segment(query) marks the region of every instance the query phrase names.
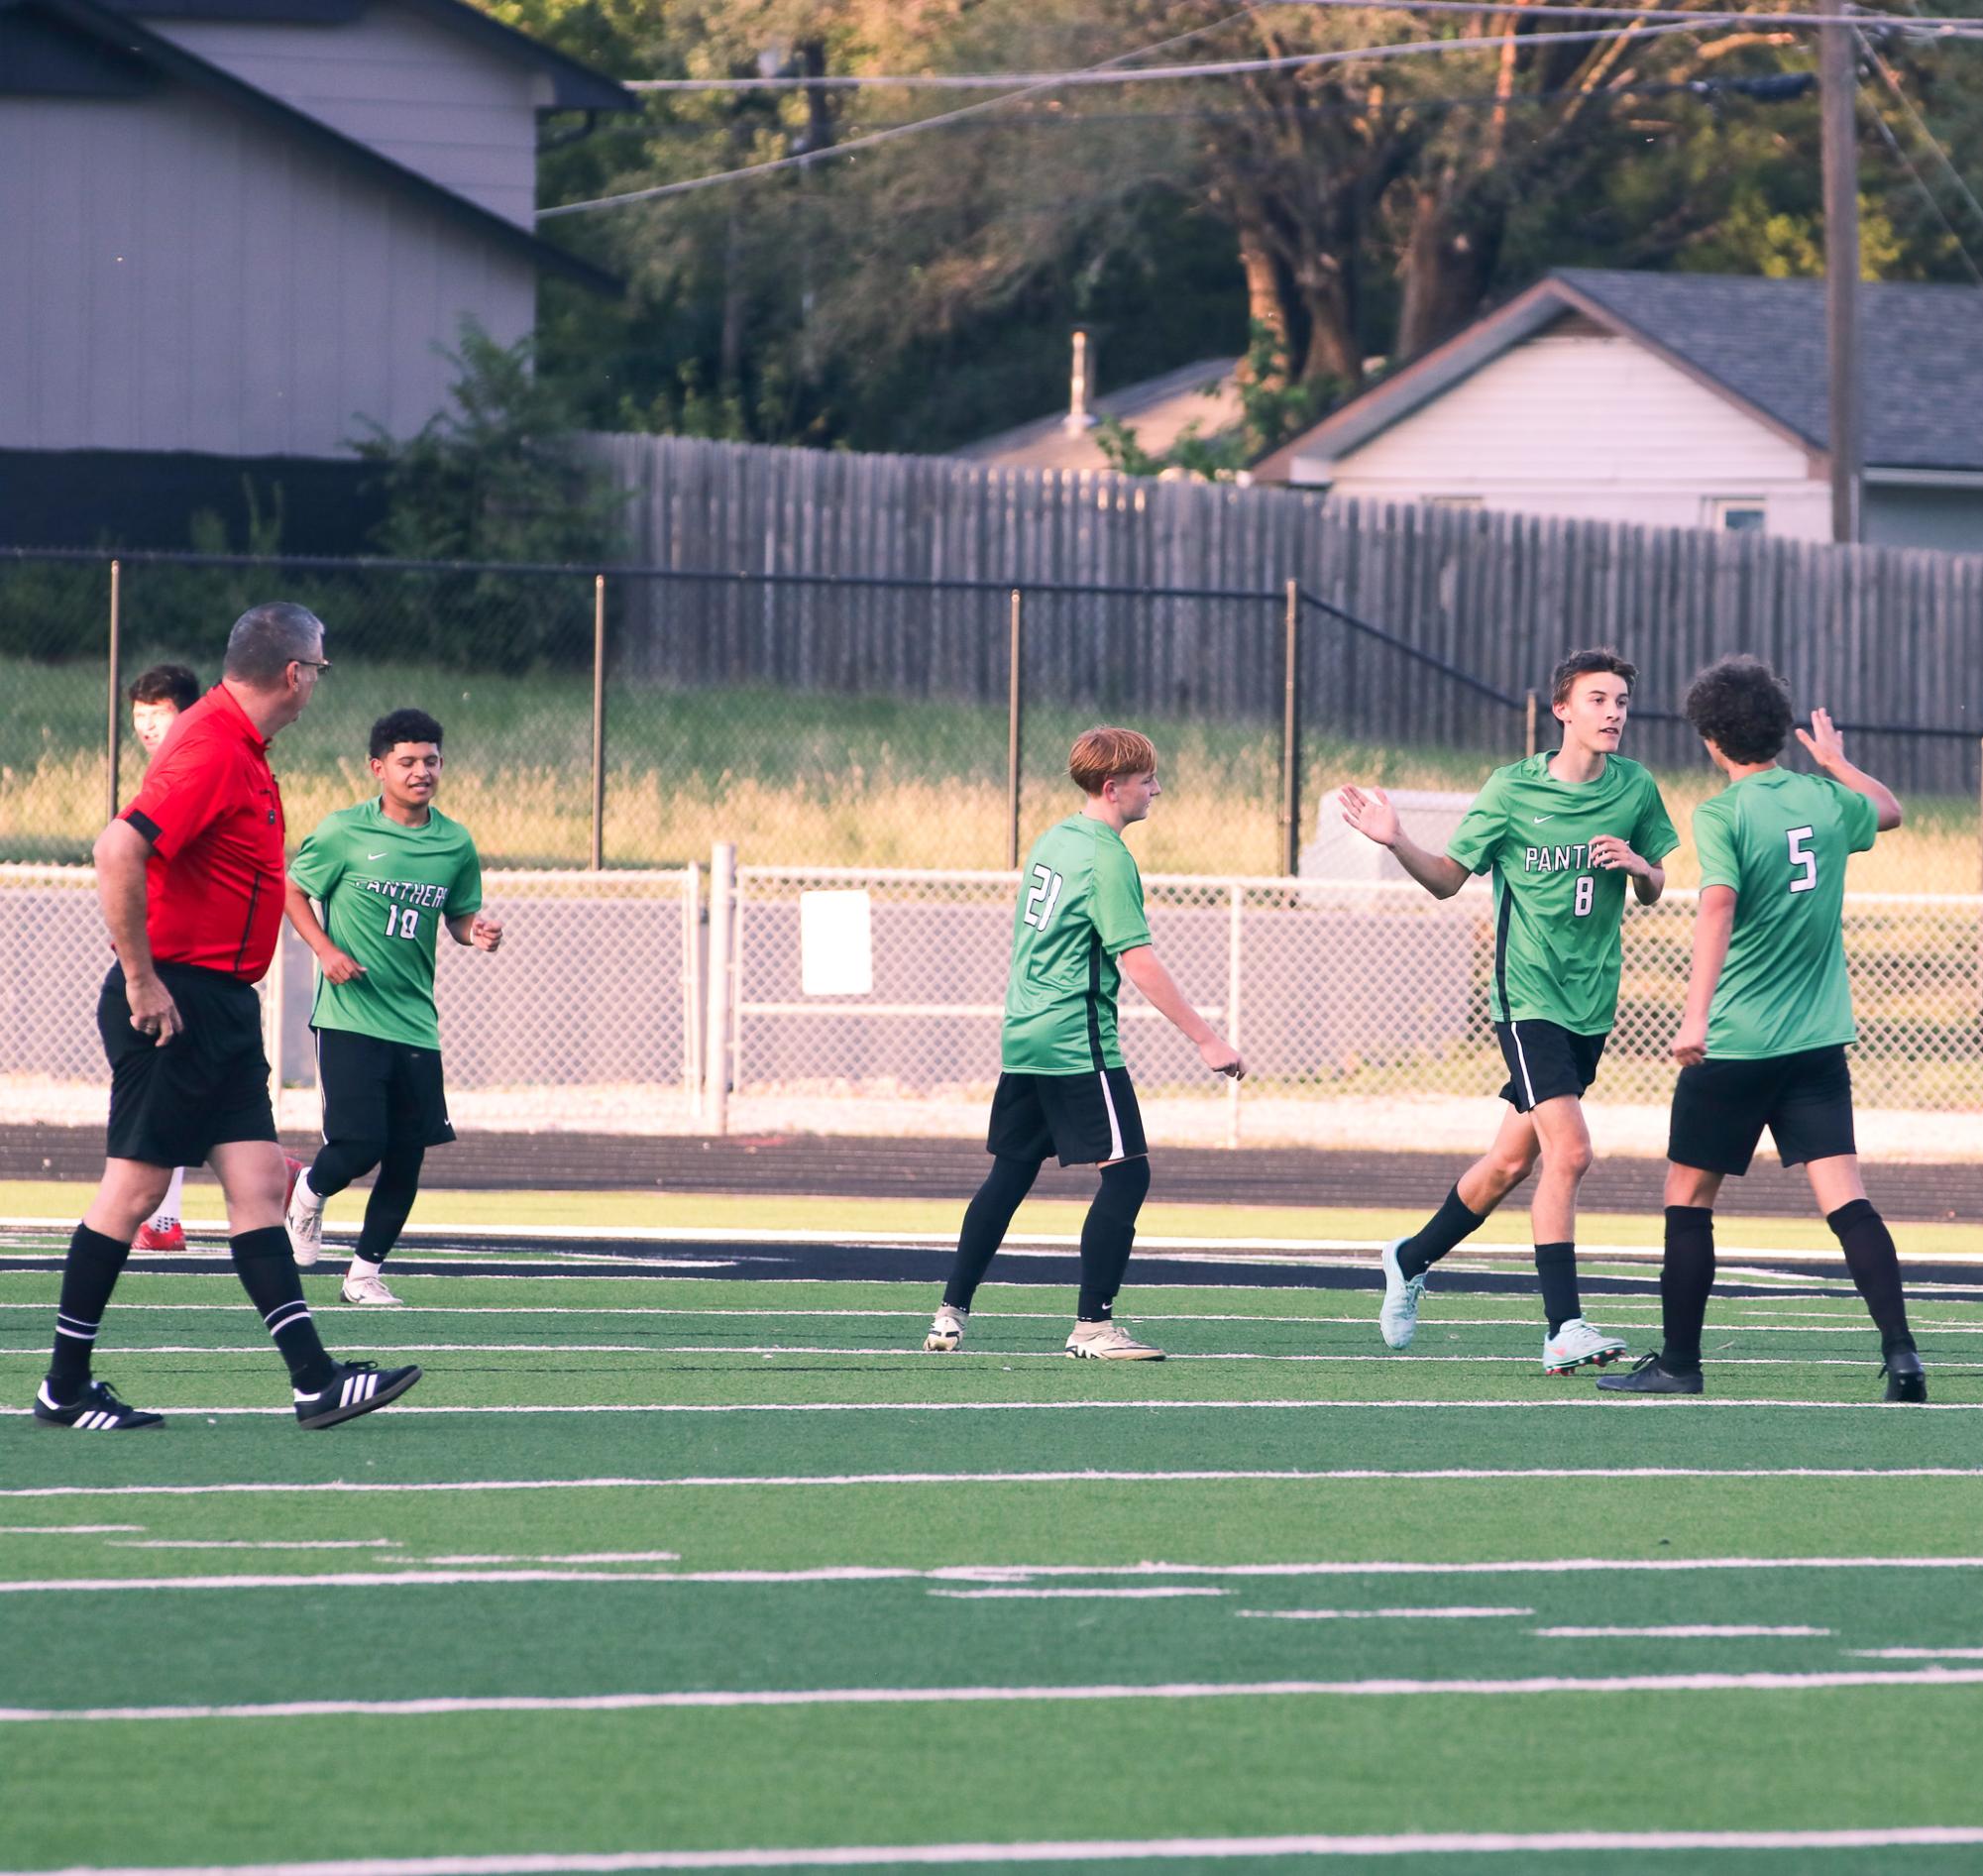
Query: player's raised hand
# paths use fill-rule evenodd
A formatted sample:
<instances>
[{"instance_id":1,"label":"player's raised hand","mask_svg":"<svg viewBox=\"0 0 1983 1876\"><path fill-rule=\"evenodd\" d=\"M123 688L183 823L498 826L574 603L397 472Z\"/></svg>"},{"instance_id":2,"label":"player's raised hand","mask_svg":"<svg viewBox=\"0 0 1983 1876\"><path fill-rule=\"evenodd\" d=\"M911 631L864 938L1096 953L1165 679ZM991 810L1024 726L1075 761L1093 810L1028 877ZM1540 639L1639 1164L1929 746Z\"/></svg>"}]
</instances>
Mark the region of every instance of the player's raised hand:
<instances>
[{"instance_id":1,"label":"player's raised hand","mask_svg":"<svg viewBox=\"0 0 1983 1876\"><path fill-rule=\"evenodd\" d=\"M333 944L318 953L318 962L324 978L333 984L342 985L363 977L367 974L365 965Z\"/></svg>"},{"instance_id":2,"label":"player's raised hand","mask_svg":"<svg viewBox=\"0 0 1983 1876\"><path fill-rule=\"evenodd\" d=\"M1605 835L1594 838L1589 845L1592 862L1598 867L1607 870L1623 870L1628 876L1645 877L1652 871L1650 863L1636 853L1622 837Z\"/></svg>"},{"instance_id":3,"label":"player's raised hand","mask_svg":"<svg viewBox=\"0 0 1983 1876\"><path fill-rule=\"evenodd\" d=\"M1823 769L1833 770L1846 761L1843 739L1825 709L1814 709L1812 716L1812 729L1808 732L1800 725L1794 732L1803 746Z\"/></svg>"},{"instance_id":4,"label":"player's raised hand","mask_svg":"<svg viewBox=\"0 0 1983 1876\"><path fill-rule=\"evenodd\" d=\"M1373 786L1368 792L1347 784L1339 791L1338 800L1344 821L1358 831L1375 842L1387 848L1394 845L1401 833L1400 822L1383 789Z\"/></svg>"},{"instance_id":5,"label":"player's raised hand","mask_svg":"<svg viewBox=\"0 0 1983 1876\"><path fill-rule=\"evenodd\" d=\"M504 929L500 919L489 914L479 912L475 915L470 932L470 942L473 946L493 953L500 946Z\"/></svg>"},{"instance_id":6,"label":"player's raised hand","mask_svg":"<svg viewBox=\"0 0 1983 1876\"><path fill-rule=\"evenodd\" d=\"M1209 1068L1236 1081L1243 1079L1246 1071L1240 1051L1221 1038L1214 1036L1197 1045L1201 1058Z\"/></svg>"}]
</instances>

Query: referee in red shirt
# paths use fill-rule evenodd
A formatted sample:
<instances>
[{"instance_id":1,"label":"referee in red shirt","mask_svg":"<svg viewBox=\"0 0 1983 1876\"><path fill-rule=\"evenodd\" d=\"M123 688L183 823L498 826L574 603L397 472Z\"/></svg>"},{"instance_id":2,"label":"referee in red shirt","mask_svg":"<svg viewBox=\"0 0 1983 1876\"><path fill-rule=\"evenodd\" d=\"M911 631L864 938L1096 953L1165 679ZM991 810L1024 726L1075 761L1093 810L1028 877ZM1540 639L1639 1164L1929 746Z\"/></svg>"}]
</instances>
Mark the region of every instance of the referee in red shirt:
<instances>
[{"instance_id":1,"label":"referee in red shirt","mask_svg":"<svg viewBox=\"0 0 1983 1876\"><path fill-rule=\"evenodd\" d=\"M101 905L117 957L103 985L96 1018L112 1073L106 1166L96 1195L74 1233L65 1263L52 1363L33 1409L42 1424L92 1431L163 1425L163 1415L134 1409L91 1374L92 1346L137 1226L160 1202L174 1166L208 1161L224 1189L234 1268L289 1368L297 1418L304 1427L325 1427L387 1404L421 1378L417 1366L382 1371L373 1363L337 1364L322 1347L303 1296L282 1221L285 1171L272 1109L256 983L266 974L278 938L284 904L284 824L279 794L266 758L269 738L301 716L325 670L322 623L304 607L278 602L252 607L231 629L221 684L182 715L153 761L137 799L99 835L94 851Z\"/></svg>"}]
</instances>

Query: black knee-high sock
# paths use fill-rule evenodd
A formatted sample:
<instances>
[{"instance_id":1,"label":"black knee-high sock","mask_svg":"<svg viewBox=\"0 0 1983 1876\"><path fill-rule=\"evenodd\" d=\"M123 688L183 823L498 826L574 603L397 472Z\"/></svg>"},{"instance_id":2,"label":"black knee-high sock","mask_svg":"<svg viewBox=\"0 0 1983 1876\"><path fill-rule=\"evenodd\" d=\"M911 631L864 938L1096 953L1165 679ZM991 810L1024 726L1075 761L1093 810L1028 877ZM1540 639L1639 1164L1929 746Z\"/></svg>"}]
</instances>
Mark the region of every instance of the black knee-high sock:
<instances>
[{"instance_id":1,"label":"black knee-high sock","mask_svg":"<svg viewBox=\"0 0 1983 1876\"><path fill-rule=\"evenodd\" d=\"M372 1265L381 1265L396 1242L415 1200L425 1148L417 1145L395 1145L387 1150L369 1199L355 1257Z\"/></svg>"},{"instance_id":2,"label":"black knee-high sock","mask_svg":"<svg viewBox=\"0 0 1983 1876\"><path fill-rule=\"evenodd\" d=\"M63 1269L55 1342L48 1375L51 1395L67 1405L77 1399L90 1380L92 1346L118 1276L129 1254L129 1246L78 1223L73 1233Z\"/></svg>"},{"instance_id":3,"label":"black knee-high sock","mask_svg":"<svg viewBox=\"0 0 1983 1876\"><path fill-rule=\"evenodd\" d=\"M321 1148L306 1174L311 1191L324 1200L338 1193L380 1164L386 1149L380 1141L329 1141Z\"/></svg>"},{"instance_id":4,"label":"black knee-high sock","mask_svg":"<svg viewBox=\"0 0 1983 1876\"><path fill-rule=\"evenodd\" d=\"M1148 1159L1136 1158L1102 1167L1100 1187L1084 1220L1080 1246L1082 1275L1076 1314L1081 1321L1108 1321L1133 1248L1137 1215L1151 1183Z\"/></svg>"},{"instance_id":5,"label":"black knee-high sock","mask_svg":"<svg viewBox=\"0 0 1983 1876\"><path fill-rule=\"evenodd\" d=\"M1550 1335L1555 1335L1566 1321L1580 1317L1582 1313L1577 1281L1574 1241L1536 1245L1534 1251L1535 1263Z\"/></svg>"},{"instance_id":6,"label":"black knee-high sock","mask_svg":"<svg viewBox=\"0 0 1983 1876\"><path fill-rule=\"evenodd\" d=\"M1856 1199L1828 1214L1825 1221L1841 1244L1850 1273L1877 1326L1884 1345L1902 1343L1912 1348L1896 1247L1883 1219L1868 1199Z\"/></svg>"},{"instance_id":7,"label":"black knee-high sock","mask_svg":"<svg viewBox=\"0 0 1983 1876\"><path fill-rule=\"evenodd\" d=\"M990 1172L967 1207L952 1268L942 1298L945 1304L967 1309L1014 1216L1036 1179L1043 1161L994 1158Z\"/></svg>"},{"instance_id":8,"label":"black knee-high sock","mask_svg":"<svg viewBox=\"0 0 1983 1876\"><path fill-rule=\"evenodd\" d=\"M1397 1260L1405 1277L1420 1275L1480 1227L1487 1214L1474 1212L1462 1201L1456 1184L1433 1217L1399 1248Z\"/></svg>"},{"instance_id":9,"label":"black knee-high sock","mask_svg":"<svg viewBox=\"0 0 1983 1876\"><path fill-rule=\"evenodd\" d=\"M1661 1276L1663 1327L1662 1367L1678 1372L1692 1371L1700 1366L1702 1328L1715 1270L1712 1209L1708 1207L1672 1206L1665 1207L1664 1253Z\"/></svg>"},{"instance_id":10,"label":"black knee-high sock","mask_svg":"<svg viewBox=\"0 0 1983 1876\"><path fill-rule=\"evenodd\" d=\"M229 1243L236 1272L288 1366L294 1387L310 1393L327 1386L335 1376L335 1366L321 1344L305 1302L286 1232L278 1225L232 1236Z\"/></svg>"}]
</instances>

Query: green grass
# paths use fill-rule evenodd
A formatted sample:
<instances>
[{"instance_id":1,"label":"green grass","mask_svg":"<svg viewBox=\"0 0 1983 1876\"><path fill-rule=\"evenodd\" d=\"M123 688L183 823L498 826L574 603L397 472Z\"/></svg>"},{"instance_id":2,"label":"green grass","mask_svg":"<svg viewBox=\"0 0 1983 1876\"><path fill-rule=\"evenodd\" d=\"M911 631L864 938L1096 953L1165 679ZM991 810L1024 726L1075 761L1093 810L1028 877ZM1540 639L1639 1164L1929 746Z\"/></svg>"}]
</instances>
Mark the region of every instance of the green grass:
<instances>
[{"instance_id":1,"label":"green grass","mask_svg":"<svg viewBox=\"0 0 1983 1876\"><path fill-rule=\"evenodd\" d=\"M714 839L734 839L744 860L768 864L1000 867L1008 829L1004 709L944 702L735 688L683 692L612 683L607 698L606 852L611 865L672 865L707 858ZM340 659L305 716L275 746L292 837L373 788L363 759L370 722L386 710L412 704L433 712L448 729L450 765L441 805L476 831L486 858L500 864L583 865L590 842L591 676L580 670L516 676L358 658ZM0 859L80 861L101 825L104 693L101 667L0 658ZM1267 875L1279 871L1276 826L1280 762L1277 726L1159 715L1138 717L1160 749L1166 796L1136 838L1140 861L1150 871ZM1520 749L1397 748L1312 734L1304 740L1304 837L1311 837L1343 781L1467 792ZM1973 890L1978 875L1977 803L1965 797L1910 800L1908 826L1854 863L1855 890ZM1033 831L1072 806L1062 771L1065 749L1094 713L1034 699L1026 718L1022 828ZM1706 764L1660 777L1678 828L1714 785ZM210 674L211 661L171 645L127 649L127 665L171 654ZM143 759L127 735L121 782L126 799L139 783ZM1669 865L1676 886L1697 878L1690 844Z\"/></svg>"},{"instance_id":2,"label":"green grass","mask_svg":"<svg viewBox=\"0 0 1983 1876\"><path fill-rule=\"evenodd\" d=\"M1469 1262L1442 1271L1410 1356L1380 1350L1372 1287L1172 1286L1159 1260L1134 1267L1124 1313L1171 1352L1162 1366L1102 1367L1058 1358L1071 1291L1002 1279L984 1290L960 1356L916 1355L932 1283L563 1275L551 1258L538 1277L403 1276L404 1313L342 1309L328 1269L306 1283L332 1346L429 1368L405 1406L318 1437L294 1429L269 1349L228 1274L127 1271L98 1364L127 1393L173 1415L165 1432L98 1442L0 1423L0 1709L114 1709L331 1701L897 1690L895 1699L795 1706L0 1722L0 1869L15 1871L435 1855L520 1855L1356 1832L1872 1828L1983 1824L1973 1768L1983 1690L1967 1684L1610 1691L1619 1676L1921 1670L1853 1650L1979 1646L1979 1569L1534 1569L1550 1559L1669 1565L1698 1559L1974 1558L1983 1511L1973 1413L1877 1408L1870 1338L1851 1288L1717 1302L1707 1337L1711 1404L1597 1403L1588 1380L1542 1378L1528 1296L1468 1293ZM1981 1304L1923 1297L1915 1314L1938 1403L1982 1407ZM1758 1855L1695 1850L1654 1863L1690 1871L1961 1869L1960 1854L1884 1848ZM23 1399L43 1357L54 1274L0 1271L0 1385ZM1523 1682L1569 1675L1596 1691L1163 1694L1178 1685ZM620 1221L636 1194L496 1199L573 1226ZM1826 1633L1733 1637L1548 1637L1538 1627L1793 1626ZM918 1689L1152 1689L1136 1700L911 1701ZM1156 1600L979 1598L1003 1587L1185 1587L1220 1594ZM1454 1619L1275 1620L1273 1612L1461 1606L1533 1611ZM1638 1295L1592 1297L1594 1314L1644 1347L1658 1320L1650 1280ZM4 1586L197 1578L274 1579L270 1584L37 1593ZM769 1221L782 1206L679 1200L698 1223ZM1481 1858L1381 1857L1370 1866L1413 1872L1481 1867ZM865 1205L867 1229L956 1208ZM471 1577L407 1587L337 1580L412 1571ZM1356 1565L1509 1565L1464 1576ZM458 1410L527 1402L565 1410L520 1416ZM265 1484L270 1492L117 1490ZM1271 1212L1220 1216L1261 1236Z\"/></svg>"}]
</instances>

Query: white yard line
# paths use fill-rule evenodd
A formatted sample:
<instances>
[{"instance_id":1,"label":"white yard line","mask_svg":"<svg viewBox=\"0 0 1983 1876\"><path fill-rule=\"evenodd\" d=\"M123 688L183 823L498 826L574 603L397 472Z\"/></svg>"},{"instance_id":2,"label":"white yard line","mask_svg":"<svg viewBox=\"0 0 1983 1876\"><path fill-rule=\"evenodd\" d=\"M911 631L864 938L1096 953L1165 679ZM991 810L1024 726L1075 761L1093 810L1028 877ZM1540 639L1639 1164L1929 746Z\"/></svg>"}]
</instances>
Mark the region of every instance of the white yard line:
<instances>
[{"instance_id":1,"label":"white yard line","mask_svg":"<svg viewBox=\"0 0 1983 1876\"><path fill-rule=\"evenodd\" d=\"M433 1556L418 1560L421 1564L439 1566L495 1566L528 1564L596 1565L613 1563L679 1561L680 1553L661 1550L615 1552L569 1553L529 1556L459 1554Z\"/></svg>"},{"instance_id":2,"label":"white yard line","mask_svg":"<svg viewBox=\"0 0 1983 1876\"><path fill-rule=\"evenodd\" d=\"M574 1853L540 1852L189 1866L77 1866L63 1872L10 1872L7 1876L616 1876L641 1871L926 1866L1339 1856L1361 1857L1752 1850L1829 1850L1962 1846L1983 1843L1983 1826L1898 1825L1847 1829L1658 1830L1597 1829L1561 1832L1430 1832L1397 1834L1040 1840L928 1844Z\"/></svg>"},{"instance_id":3,"label":"white yard line","mask_svg":"<svg viewBox=\"0 0 1983 1876\"><path fill-rule=\"evenodd\" d=\"M1708 1395L1671 1397L1656 1409L1626 1396L1613 1399L1596 1393L1525 1399L1154 1399L1032 1401L976 1401L487 1404L391 1405L394 1416L657 1414L661 1415L1119 1411L1308 1411L1392 1410L1468 1411L1593 1409L1610 1412L1733 1410L1887 1411L1884 1401L1831 1401ZM287 1417L288 1406L176 1405L159 1409L168 1417ZM1983 1401L1909 1404L1906 1413L1983 1412Z\"/></svg>"},{"instance_id":4,"label":"white yard line","mask_svg":"<svg viewBox=\"0 0 1983 1876\"><path fill-rule=\"evenodd\" d=\"M162 1550L334 1551L404 1549L402 1540L373 1539L299 1540L113 1540L105 1547Z\"/></svg>"},{"instance_id":5,"label":"white yard line","mask_svg":"<svg viewBox=\"0 0 1983 1876\"><path fill-rule=\"evenodd\" d=\"M627 1693L565 1697L501 1696L73 1709L0 1708L0 1723L142 1723L226 1719L314 1718L328 1716L427 1717L490 1713L993 1704L1042 1704L1290 1698L1528 1697L1567 1694L1767 1692L1798 1692L1884 1687L1922 1689L1983 1686L1983 1669L1860 1669L1818 1672L1716 1672L1433 1680L1397 1678L1339 1681L1307 1680L1006 1686L873 1687Z\"/></svg>"},{"instance_id":6,"label":"white yard line","mask_svg":"<svg viewBox=\"0 0 1983 1876\"><path fill-rule=\"evenodd\" d=\"M0 1525L0 1535L88 1535L141 1532L147 1527L142 1525L124 1524L73 1524L69 1525L38 1525L32 1526Z\"/></svg>"},{"instance_id":7,"label":"white yard line","mask_svg":"<svg viewBox=\"0 0 1983 1876\"><path fill-rule=\"evenodd\" d=\"M1005 1485L1127 1483L1343 1482L1360 1483L1788 1479L1983 1479L1983 1467L1838 1468L1729 1468L1638 1467L1631 1468L1253 1469L997 1471L886 1473L847 1475L691 1475L672 1478L630 1477L483 1481L240 1483L0 1488L0 1499L13 1498L697 1489L940 1487L979 1483ZM14 1529L142 1530L143 1526L36 1527Z\"/></svg>"},{"instance_id":8,"label":"white yard line","mask_svg":"<svg viewBox=\"0 0 1983 1876\"><path fill-rule=\"evenodd\" d=\"M1929 1660L1944 1659L1983 1660L1983 1647L1928 1648L1925 1647L1893 1647L1881 1649L1858 1649L1845 1651L1854 1657L1897 1660Z\"/></svg>"},{"instance_id":9,"label":"white yard line","mask_svg":"<svg viewBox=\"0 0 1983 1876\"><path fill-rule=\"evenodd\" d=\"M1188 1598L1222 1598L1232 1593L1224 1589L1179 1586L1166 1588L1061 1589L998 1588L967 1591L936 1589L928 1592L932 1597L952 1600L1133 1600Z\"/></svg>"},{"instance_id":10,"label":"white yard line","mask_svg":"<svg viewBox=\"0 0 1983 1876\"><path fill-rule=\"evenodd\" d=\"M859 1565L675 1572L561 1569L454 1569L437 1567L366 1572L199 1575L138 1578L0 1580L0 1596L191 1591L234 1593L251 1590L332 1587L386 1589L443 1586L583 1583L684 1587L956 1582L1020 1588L1046 1579L1295 1579L1353 1577L1540 1576L1798 1570L1983 1570L1981 1557L1850 1558L1818 1557L1773 1559L1740 1557L1700 1559L1553 1559L1486 1562L1349 1561L1201 1565L1151 1561L1132 1565L1009 1564L953 1565L929 1568Z\"/></svg>"},{"instance_id":11,"label":"white yard line","mask_svg":"<svg viewBox=\"0 0 1983 1876\"><path fill-rule=\"evenodd\" d=\"M1535 1612L1531 1606L1459 1606L1385 1607L1368 1609L1320 1608L1275 1610L1246 1609L1233 1611L1236 1615L1251 1618L1294 1620L1428 1619L1470 1619L1529 1616Z\"/></svg>"},{"instance_id":12,"label":"white yard line","mask_svg":"<svg viewBox=\"0 0 1983 1876\"><path fill-rule=\"evenodd\" d=\"M1673 1639L1779 1637L1824 1637L1833 1633L1829 1628L1795 1625L1787 1626L1689 1624L1658 1626L1560 1626L1535 1628L1531 1632L1538 1636L1556 1638L1650 1638Z\"/></svg>"}]
</instances>

